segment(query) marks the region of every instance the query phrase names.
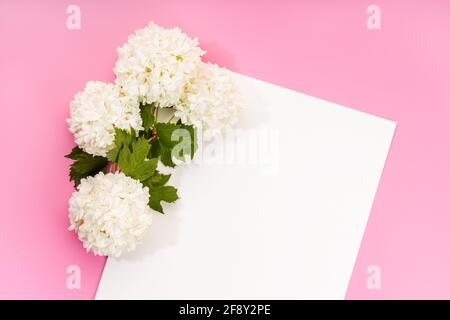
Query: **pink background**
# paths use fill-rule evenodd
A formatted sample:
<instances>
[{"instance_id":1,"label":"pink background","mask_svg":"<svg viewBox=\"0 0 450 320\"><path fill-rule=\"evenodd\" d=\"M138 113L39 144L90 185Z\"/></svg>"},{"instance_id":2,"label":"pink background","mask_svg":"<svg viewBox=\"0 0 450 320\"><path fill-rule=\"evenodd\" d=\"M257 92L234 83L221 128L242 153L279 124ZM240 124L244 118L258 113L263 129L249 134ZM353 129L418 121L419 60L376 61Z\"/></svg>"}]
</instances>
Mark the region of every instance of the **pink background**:
<instances>
[{"instance_id":1,"label":"pink background","mask_svg":"<svg viewBox=\"0 0 450 320\"><path fill-rule=\"evenodd\" d=\"M398 121L397 130L347 293L347 298L450 298L450 149L450 0L423 1L244 1L21 1L1 0L0 5L0 99L2 122L0 126L1 145L0 214L0 298L93 298L106 259L87 254L74 234L67 230L67 201L72 191L67 175L69 161L62 157L73 145L73 138L67 129L68 105L73 96L89 80L113 81L112 67L116 58L115 48L125 42L128 34L152 20L164 26L179 26L190 35L199 37L202 47L208 50L207 59L242 73L350 107ZM374 32L366 28L366 7L373 3L381 7L382 29ZM366 286L366 267L374 264L380 266L382 273L382 289L369 291ZM66 267L72 264L81 266L81 290L67 290L66 285ZM66 8L70 3L81 7L81 30L68 30Z\"/></svg>"}]
</instances>

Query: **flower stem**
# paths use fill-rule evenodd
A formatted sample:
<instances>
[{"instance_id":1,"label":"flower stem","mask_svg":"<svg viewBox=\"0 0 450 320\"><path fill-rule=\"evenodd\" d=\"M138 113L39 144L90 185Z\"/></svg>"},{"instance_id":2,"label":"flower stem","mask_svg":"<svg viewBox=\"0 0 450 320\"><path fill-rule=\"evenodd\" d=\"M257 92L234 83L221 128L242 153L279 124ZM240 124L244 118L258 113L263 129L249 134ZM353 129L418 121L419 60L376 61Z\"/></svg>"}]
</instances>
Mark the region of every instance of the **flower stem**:
<instances>
[{"instance_id":1,"label":"flower stem","mask_svg":"<svg viewBox=\"0 0 450 320\"><path fill-rule=\"evenodd\" d=\"M174 113L167 122L168 123L170 123L173 119L175 117Z\"/></svg>"},{"instance_id":2,"label":"flower stem","mask_svg":"<svg viewBox=\"0 0 450 320\"><path fill-rule=\"evenodd\" d=\"M155 105L156 110L155 108L155 116L154 123L156 123L158 119L158 112L159 108L156 106Z\"/></svg>"}]
</instances>

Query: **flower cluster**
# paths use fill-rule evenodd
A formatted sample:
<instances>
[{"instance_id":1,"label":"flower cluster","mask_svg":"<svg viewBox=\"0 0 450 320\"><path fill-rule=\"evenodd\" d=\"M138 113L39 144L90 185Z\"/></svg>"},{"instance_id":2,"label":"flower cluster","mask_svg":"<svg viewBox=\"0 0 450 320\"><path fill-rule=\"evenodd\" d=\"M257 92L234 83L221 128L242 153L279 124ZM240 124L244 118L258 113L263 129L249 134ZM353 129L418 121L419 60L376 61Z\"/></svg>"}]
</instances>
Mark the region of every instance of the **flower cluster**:
<instances>
[{"instance_id":1,"label":"flower cluster","mask_svg":"<svg viewBox=\"0 0 450 320\"><path fill-rule=\"evenodd\" d=\"M70 106L71 110L71 116L67 121L69 125L69 130L74 134L76 143L89 154L103 156L112 148L114 140L115 128L140 130L142 127L142 121L140 115L139 104L136 99L122 93L117 85L95 81L91 81L86 84L85 90L76 94Z\"/></svg>"},{"instance_id":2,"label":"flower cluster","mask_svg":"<svg viewBox=\"0 0 450 320\"><path fill-rule=\"evenodd\" d=\"M99 254L119 256L122 252L134 250L138 242L142 239L145 232L150 226L152 219L151 211L148 206L149 190L138 181L129 177L122 173L107 173L99 172L95 177L90 176L82 180L78 188L69 201L70 230L75 230L87 250L91 250Z\"/></svg>"},{"instance_id":3,"label":"flower cluster","mask_svg":"<svg viewBox=\"0 0 450 320\"><path fill-rule=\"evenodd\" d=\"M128 95L137 97L140 102L151 104L156 102L161 107L172 107L178 103L183 93L184 86L194 77L196 70L201 63L200 57L205 53L199 48L197 39L191 39L178 28L170 29L165 29L150 22L148 27L138 30L128 38L128 42L118 49L119 58L114 69L117 84L121 86Z\"/></svg>"},{"instance_id":4,"label":"flower cluster","mask_svg":"<svg viewBox=\"0 0 450 320\"><path fill-rule=\"evenodd\" d=\"M69 201L70 230L74 230L86 249L96 254L119 257L122 253L134 250L151 224L153 212L164 212L161 202L171 203L178 199L177 189L167 184L171 175L161 173L158 169L159 165L175 167L174 157L180 159L180 155L173 154L179 143L189 143L190 154L183 154L181 158L194 155L196 131L204 130L205 139L235 123L241 108L238 97L238 90L229 71L216 65L202 62L201 57L205 52L198 45L198 41L189 37L178 28L165 29L151 22L147 27L138 30L128 38L127 42L117 50L119 57L114 68L116 78L113 84L90 80L82 91L76 94L70 105L69 129L74 135L77 146L66 156L74 161L70 167L70 177L76 188ZM162 107L173 114L168 122L161 122L158 118L158 111ZM177 130L186 130L191 139L180 139Z\"/></svg>"},{"instance_id":5,"label":"flower cluster","mask_svg":"<svg viewBox=\"0 0 450 320\"><path fill-rule=\"evenodd\" d=\"M175 115L180 118L182 122L189 123L202 128L205 140L207 140L222 130L228 128L236 122L241 107L238 101L238 93L239 91L232 78L229 71L214 64L204 63L199 67L197 77L193 78L186 86L185 92L179 104L176 105L176 110Z\"/></svg>"}]
</instances>

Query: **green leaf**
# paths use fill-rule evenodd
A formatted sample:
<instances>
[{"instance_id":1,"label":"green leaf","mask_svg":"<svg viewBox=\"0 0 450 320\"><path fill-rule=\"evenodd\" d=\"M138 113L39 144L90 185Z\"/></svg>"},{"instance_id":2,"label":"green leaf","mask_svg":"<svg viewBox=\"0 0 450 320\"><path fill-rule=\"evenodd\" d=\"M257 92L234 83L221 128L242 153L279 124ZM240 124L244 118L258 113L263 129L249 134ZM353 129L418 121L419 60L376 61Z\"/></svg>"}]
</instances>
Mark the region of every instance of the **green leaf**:
<instances>
[{"instance_id":1,"label":"green leaf","mask_svg":"<svg viewBox=\"0 0 450 320\"><path fill-rule=\"evenodd\" d=\"M164 213L161 203L161 201L168 202L175 202L178 198L177 189L171 186L165 186L171 176L170 174L163 174L156 170L152 176L147 180L142 183L149 188L149 192L150 196L149 202L149 206L153 209L161 213Z\"/></svg>"},{"instance_id":2,"label":"green leaf","mask_svg":"<svg viewBox=\"0 0 450 320\"><path fill-rule=\"evenodd\" d=\"M150 178L153 174L156 169L158 163L158 159L157 158L153 158L153 159L146 160L142 162L135 162L133 165L133 171L128 175L133 178L141 181L141 182L146 180Z\"/></svg>"},{"instance_id":3,"label":"green leaf","mask_svg":"<svg viewBox=\"0 0 450 320\"><path fill-rule=\"evenodd\" d=\"M167 166L171 167L175 167L175 163L172 160L172 149L178 142L172 140L172 133L176 130L180 128L180 126L175 124L167 123L158 123L155 125L157 133L157 138L154 142L154 144L158 144L158 146L152 148L152 156L154 157L157 152L153 153L153 149L157 149L162 163Z\"/></svg>"},{"instance_id":4,"label":"green leaf","mask_svg":"<svg viewBox=\"0 0 450 320\"><path fill-rule=\"evenodd\" d=\"M145 181L143 182L144 186L150 187L148 188L151 189L155 187L159 187L164 185L167 183L171 176L170 174L163 174L156 170L155 171L151 177Z\"/></svg>"},{"instance_id":5,"label":"green leaf","mask_svg":"<svg viewBox=\"0 0 450 320\"><path fill-rule=\"evenodd\" d=\"M69 154L65 155L65 157L73 160L77 160L85 154L85 153L82 149L77 146L73 148Z\"/></svg>"},{"instance_id":6,"label":"green leaf","mask_svg":"<svg viewBox=\"0 0 450 320\"><path fill-rule=\"evenodd\" d=\"M161 162L165 165L171 167L175 167L175 163L173 161L173 156L180 160L185 160L185 147L173 152L174 147L182 143L187 137L181 133L178 135L178 139L173 139L175 130L183 129L187 130L190 137L190 147L189 154L186 154L192 158L197 148L196 138L196 134L194 126L190 125L167 123L156 123L157 139L152 143L151 152L152 157L160 156Z\"/></svg>"},{"instance_id":7,"label":"green leaf","mask_svg":"<svg viewBox=\"0 0 450 320\"><path fill-rule=\"evenodd\" d=\"M157 171L156 171L149 180L150 180L151 185L156 187L165 185L167 183L171 176L171 174L163 174Z\"/></svg>"},{"instance_id":8,"label":"green leaf","mask_svg":"<svg viewBox=\"0 0 450 320\"><path fill-rule=\"evenodd\" d=\"M130 132L129 132L125 130L116 128L115 133L114 148L110 150L107 154L107 158L111 161L117 163L118 161L119 154L123 146L125 146L130 147L132 143L135 138L135 134L136 134L134 129L131 129Z\"/></svg>"},{"instance_id":9,"label":"green leaf","mask_svg":"<svg viewBox=\"0 0 450 320\"><path fill-rule=\"evenodd\" d=\"M177 141L173 141L172 138L172 133L176 130L180 128L182 126L171 123L158 123L155 125L157 131L158 139L162 144L166 146L171 148L177 144Z\"/></svg>"},{"instance_id":10,"label":"green leaf","mask_svg":"<svg viewBox=\"0 0 450 320\"><path fill-rule=\"evenodd\" d=\"M194 152L197 147L196 139L196 129L193 125L185 124L182 123L181 119L177 119L179 120L175 123L181 127L186 129L189 130L194 146Z\"/></svg>"},{"instance_id":11,"label":"green leaf","mask_svg":"<svg viewBox=\"0 0 450 320\"><path fill-rule=\"evenodd\" d=\"M161 152L161 148L159 142L160 141L154 140L151 144L151 148L148 157L151 158L156 158L160 156Z\"/></svg>"},{"instance_id":12,"label":"green leaf","mask_svg":"<svg viewBox=\"0 0 450 320\"><path fill-rule=\"evenodd\" d=\"M131 152L128 146L124 146L121 150L119 154L118 161L119 166L122 171L126 174L131 171Z\"/></svg>"},{"instance_id":13,"label":"green leaf","mask_svg":"<svg viewBox=\"0 0 450 320\"><path fill-rule=\"evenodd\" d=\"M153 115L152 114L152 105L148 104L144 104L140 106L140 113L142 120L145 133L146 131L147 133L153 124L155 119Z\"/></svg>"},{"instance_id":14,"label":"green leaf","mask_svg":"<svg viewBox=\"0 0 450 320\"><path fill-rule=\"evenodd\" d=\"M137 162L141 162L145 160L146 159L149 152L151 146L146 138L142 137L140 137L132 144L133 150L133 154Z\"/></svg>"},{"instance_id":15,"label":"green leaf","mask_svg":"<svg viewBox=\"0 0 450 320\"><path fill-rule=\"evenodd\" d=\"M164 213L161 203L161 201L171 203L175 201L179 198L177 194L177 190L175 187L171 186L161 186L159 187L155 187L150 190L150 195L149 206L153 209L161 213Z\"/></svg>"},{"instance_id":16,"label":"green leaf","mask_svg":"<svg viewBox=\"0 0 450 320\"><path fill-rule=\"evenodd\" d=\"M123 147L119 154L119 164L120 168L126 175L143 182L151 177L155 171L157 166L158 160L157 158L149 159L146 158L150 146L143 136L132 143L133 152L126 146Z\"/></svg>"},{"instance_id":17,"label":"green leaf","mask_svg":"<svg viewBox=\"0 0 450 320\"><path fill-rule=\"evenodd\" d=\"M75 147L66 157L76 161L71 164L69 174L70 180L74 182L75 188L79 185L82 179L96 174L101 171L106 167L108 163L108 159L104 157L98 156L93 156L85 152L81 149L79 147Z\"/></svg>"},{"instance_id":18,"label":"green leaf","mask_svg":"<svg viewBox=\"0 0 450 320\"><path fill-rule=\"evenodd\" d=\"M190 154L191 159L193 159L195 153L198 147L197 143L196 134L196 130L194 126L193 125L189 125L183 124L181 126L182 129L185 129L189 131L191 142L190 140L191 148L189 156ZM181 154L182 158L181 160L184 160L184 154Z\"/></svg>"},{"instance_id":19,"label":"green leaf","mask_svg":"<svg viewBox=\"0 0 450 320\"><path fill-rule=\"evenodd\" d=\"M172 168L176 166L172 159L172 149L162 144L160 144L160 159L161 161L165 166L172 167Z\"/></svg>"}]
</instances>

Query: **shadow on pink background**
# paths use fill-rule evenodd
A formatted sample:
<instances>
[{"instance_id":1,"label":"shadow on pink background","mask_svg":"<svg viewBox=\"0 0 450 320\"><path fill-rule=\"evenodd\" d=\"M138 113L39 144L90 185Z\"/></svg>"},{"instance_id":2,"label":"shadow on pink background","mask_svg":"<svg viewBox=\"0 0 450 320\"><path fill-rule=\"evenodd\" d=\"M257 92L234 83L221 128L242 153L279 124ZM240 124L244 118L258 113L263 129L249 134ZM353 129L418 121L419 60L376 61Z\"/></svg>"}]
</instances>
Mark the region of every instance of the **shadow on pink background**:
<instances>
[{"instance_id":1,"label":"shadow on pink background","mask_svg":"<svg viewBox=\"0 0 450 320\"><path fill-rule=\"evenodd\" d=\"M198 36L202 47L210 52L205 58L238 72L363 111L398 121L396 133L348 290L346 298L450 298L450 125L450 1L444 1L250 1L244 2L214 1L22 1L2 0L0 4L0 103L2 110L1 136L2 144L0 192L0 298L93 298L106 260L86 253L74 234L68 231L67 201L73 189L67 178L68 160L63 158L73 145L73 138L67 129L68 105L73 96L89 80L113 81L112 68L117 57L115 49L127 39L128 34L152 20L166 27L179 26L191 36ZM382 30L372 31L366 28L366 7L373 3L381 8ZM81 7L81 30L68 30L66 8L70 3ZM378 265L382 271L381 290L369 290L366 285L368 265ZM68 290L66 268L73 264L81 266L81 290Z\"/></svg>"}]
</instances>

